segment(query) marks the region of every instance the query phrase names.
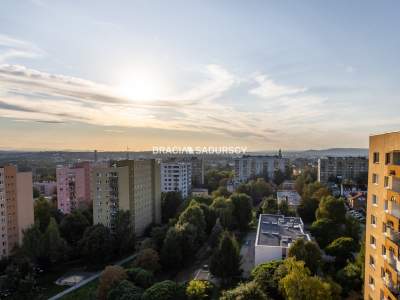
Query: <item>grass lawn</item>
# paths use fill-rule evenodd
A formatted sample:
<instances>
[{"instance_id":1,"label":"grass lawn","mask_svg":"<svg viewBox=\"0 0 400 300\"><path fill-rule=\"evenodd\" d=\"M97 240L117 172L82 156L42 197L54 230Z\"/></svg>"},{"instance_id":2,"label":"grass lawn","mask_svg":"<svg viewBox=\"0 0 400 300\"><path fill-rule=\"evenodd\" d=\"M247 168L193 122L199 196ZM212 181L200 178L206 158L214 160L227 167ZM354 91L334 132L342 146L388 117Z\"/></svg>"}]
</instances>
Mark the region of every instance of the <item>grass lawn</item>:
<instances>
[{"instance_id":1,"label":"grass lawn","mask_svg":"<svg viewBox=\"0 0 400 300\"><path fill-rule=\"evenodd\" d=\"M96 279L71 293L68 294L63 297L62 300L87 300L96 299L96 292L99 281L100 280Z\"/></svg>"}]
</instances>

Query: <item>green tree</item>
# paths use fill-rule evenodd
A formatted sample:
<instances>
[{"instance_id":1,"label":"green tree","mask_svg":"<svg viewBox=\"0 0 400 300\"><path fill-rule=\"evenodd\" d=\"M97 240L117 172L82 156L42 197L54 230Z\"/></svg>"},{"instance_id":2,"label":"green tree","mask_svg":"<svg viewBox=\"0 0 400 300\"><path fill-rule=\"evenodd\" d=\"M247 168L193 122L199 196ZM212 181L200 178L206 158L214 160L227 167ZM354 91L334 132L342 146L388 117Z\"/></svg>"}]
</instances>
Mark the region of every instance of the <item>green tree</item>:
<instances>
[{"instance_id":1,"label":"green tree","mask_svg":"<svg viewBox=\"0 0 400 300\"><path fill-rule=\"evenodd\" d=\"M199 242L200 241L204 240L205 237L206 223L203 211L198 203L194 201L192 201L188 207L183 211L179 217L177 224L179 226L181 226L186 223L193 225L196 230L196 238Z\"/></svg>"},{"instance_id":2,"label":"green tree","mask_svg":"<svg viewBox=\"0 0 400 300\"><path fill-rule=\"evenodd\" d=\"M233 205L233 215L236 221L237 227L238 225L239 230L243 231L247 229L248 225L252 218L252 201L250 197L248 195L244 194L233 194L230 198L231 201Z\"/></svg>"},{"instance_id":3,"label":"green tree","mask_svg":"<svg viewBox=\"0 0 400 300\"><path fill-rule=\"evenodd\" d=\"M361 272L363 272L362 271L359 265L355 263L350 262L343 268L338 271L336 275L336 281L340 284L343 289L343 293L345 297L346 296L352 291L354 291L361 294L362 282L363 284Z\"/></svg>"},{"instance_id":4,"label":"green tree","mask_svg":"<svg viewBox=\"0 0 400 300\"><path fill-rule=\"evenodd\" d=\"M89 223L86 217L82 214L80 210L74 210L63 218L60 224L60 231L62 236L71 246L75 248L82 237L84 232L87 227L89 227Z\"/></svg>"},{"instance_id":5,"label":"green tree","mask_svg":"<svg viewBox=\"0 0 400 300\"><path fill-rule=\"evenodd\" d=\"M115 217L114 224L113 236L116 253L120 255L126 254L133 253L135 249L135 235L134 230L132 225L133 221L131 218L131 215L129 211L119 210Z\"/></svg>"},{"instance_id":6,"label":"green tree","mask_svg":"<svg viewBox=\"0 0 400 300\"><path fill-rule=\"evenodd\" d=\"M351 260L355 259L353 254L357 249L357 245L352 238L348 237L339 237L329 244L325 249L325 251L328 255L335 256L335 261L337 265L342 266L346 263L347 260Z\"/></svg>"},{"instance_id":7,"label":"green tree","mask_svg":"<svg viewBox=\"0 0 400 300\"><path fill-rule=\"evenodd\" d=\"M270 295L274 299L280 299L279 289L279 280L282 278L278 274L277 269L282 265L283 261L281 260L273 260L275 261L270 261L259 265L254 268L251 273L251 276L253 280L262 290L265 294Z\"/></svg>"},{"instance_id":8,"label":"green tree","mask_svg":"<svg viewBox=\"0 0 400 300\"><path fill-rule=\"evenodd\" d=\"M175 282L168 280L167 280L160 282L156 283L145 291L143 295L142 300L177 300L179 292L179 288Z\"/></svg>"},{"instance_id":9,"label":"green tree","mask_svg":"<svg viewBox=\"0 0 400 300\"><path fill-rule=\"evenodd\" d=\"M154 277L153 272L146 270L142 268L130 268L126 270L129 280L135 283L136 285L145 289L151 286L154 282Z\"/></svg>"},{"instance_id":10,"label":"green tree","mask_svg":"<svg viewBox=\"0 0 400 300\"><path fill-rule=\"evenodd\" d=\"M317 198L311 197L302 197L302 199L299 206L298 205L297 212L298 214L302 219L305 223L311 223L315 221L316 210L317 210L319 205L319 201Z\"/></svg>"},{"instance_id":11,"label":"green tree","mask_svg":"<svg viewBox=\"0 0 400 300\"><path fill-rule=\"evenodd\" d=\"M43 197L38 197L40 198L35 201L34 208L34 215L35 223L39 224L39 228L42 233L45 231L50 221L50 219L52 215L52 207L50 203Z\"/></svg>"},{"instance_id":12,"label":"green tree","mask_svg":"<svg viewBox=\"0 0 400 300\"><path fill-rule=\"evenodd\" d=\"M41 232L37 223L28 228L23 231L23 237L21 250L23 254L27 256L32 262L37 263L42 263L47 260L47 256L46 251L43 234Z\"/></svg>"},{"instance_id":13,"label":"green tree","mask_svg":"<svg viewBox=\"0 0 400 300\"><path fill-rule=\"evenodd\" d=\"M79 249L82 256L84 258L89 262L94 264L101 263L108 261L112 257L113 251L113 240L109 229L101 224L91 226L86 229L82 238L78 244Z\"/></svg>"},{"instance_id":14,"label":"green tree","mask_svg":"<svg viewBox=\"0 0 400 300\"><path fill-rule=\"evenodd\" d=\"M307 268L314 274L316 274L321 264L321 258L322 260L321 252L318 246L315 242L307 241L303 239L298 239L293 243L289 249L288 253L288 257L293 257L297 260L304 261Z\"/></svg>"},{"instance_id":15,"label":"green tree","mask_svg":"<svg viewBox=\"0 0 400 300\"><path fill-rule=\"evenodd\" d=\"M161 261L164 268L169 269L175 270L180 268L183 264L183 252L181 242L180 232L174 227L171 227L168 231L162 248L161 255Z\"/></svg>"},{"instance_id":16,"label":"green tree","mask_svg":"<svg viewBox=\"0 0 400 300\"><path fill-rule=\"evenodd\" d=\"M288 202L289 201L284 200L279 203L278 208L279 213L285 216L294 216L296 215L294 211L289 207Z\"/></svg>"},{"instance_id":17,"label":"green tree","mask_svg":"<svg viewBox=\"0 0 400 300\"><path fill-rule=\"evenodd\" d=\"M127 275L125 270L122 267L118 266L107 266L101 274L100 276L98 288L97 292L98 298L100 300L106 300L107 296L111 289L113 289L117 284L126 279L127 279Z\"/></svg>"},{"instance_id":18,"label":"green tree","mask_svg":"<svg viewBox=\"0 0 400 300\"><path fill-rule=\"evenodd\" d=\"M161 206L162 204L162 221L163 223L167 223L169 219L174 217L179 207L183 201L182 196L180 192L165 192L167 193L162 193Z\"/></svg>"},{"instance_id":19,"label":"green tree","mask_svg":"<svg viewBox=\"0 0 400 300\"><path fill-rule=\"evenodd\" d=\"M202 280L191 280L188 284L186 290L186 295L188 299L189 300L197 300L210 299L211 294L212 290L212 286L208 281Z\"/></svg>"},{"instance_id":20,"label":"green tree","mask_svg":"<svg viewBox=\"0 0 400 300\"><path fill-rule=\"evenodd\" d=\"M142 298L143 290L140 288L136 286L131 282L127 280L122 280L117 284L108 292L107 296L107 300L141 300Z\"/></svg>"},{"instance_id":21,"label":"green tree","mask_svg":"<svg viewBox=\"0 0 400 300\"><path fill-rule=\"evenodd\" d=\"M212 194L212 198L221 197L226 197L226 198L230 197L231 193L232 192L229 192L225 186L221 186L216 189L218 190L213 191Z\"/></svg>"},{"instance_id":22,"label":"green tree","mask_svg":"<svg viewBox=\"0 0 400 300\"><path fill-rule=\"evenodd\" d=\"M150 235L153 242L157 250L159 251L161 250L167 233L168 228L165 224L164 226L156 226L152 228Z\"/></svg>"},{"instance_id":23,"label":"green tree","mask_svg":"<svg viewBox=\"0 0 400 300\"><path fill-rule=\"evenodd\" d=\"M214 199L210 207L214 210L217 216L220 220L221 224L224 228L233 228L234 224L234 219L233 214L234 208L231 200L230 199L226 199L222 197L219 197Z\"/></svg>"},{"instance_id":24,"label":"green tree","mask_svg":"<svg viewBox=\"0 0 400 300\"><path fill-rule=\"evenodd\" d=\"M47 252L49 261L53 263L63 260L65 258L67 250L67 244L65 240L61 238L58 226L54 218L51 218L48 226L44 234L43 238L45 250Z\"/></svg>"},{"instance_id":25,"label":"green tree","mask_svg":"<svg viewBox=\"0 0 400 300\"><path fill-rule=\"evenodd\" d=\"M206 228L205 230L207 234L209 234L215 224L217 217L215 210L208 205L204 203L200 203L199 205L201 209L202 209L206 224Z\"/></svg>"},{"instance_id":26,"label":"green tree","mask_svg":"<svg viewBox=\"0 0 400 300\"><path fill-rule=\"evenodd\" d=\"M316 212L316 216L317 220L320 219L324 218L332 220L335 224L341 224L345 223L346 215L346 211L343 199L337 199L332 196L329 196L321 198L319 205L319 207Z\"/></svg>"},{"instance_id":27,"label":"green tree","mask_svg":"<svg viewBox=\"0 0 400 300\"><path fill-rule=\"evenodd\" d=\"M278 210L278 206L277 199L271 196L264 199L261 207L262 211L262 213L267 214L276 214Z\"/></svg>"},{"instance_id":28,"label":"green tree","mask_svg":"<svg viewBox=\"0 0 400 300\"><path fill-rule=\"evenodd\" d=\"M205 181L205 187L207 187L209 191L210 192L215 191L219 186L223 185L225 180L223 179L229 179L233 177L233 173L230 171L225 171L211 170L205 174L204 183Z\"/></svg>"},{"instance_id":29,"label":"green tree","mask_svg":"<svg viewBox=\"0 0 400 300\"><path fill-rule=\"evenodd\" d=\"M214 251L210 261L210 270L213 275L221 278L223 283L229 283L234 278L238 276L242 273L241 266L241 259L239 246L235 238L228 232L226 231L222 233L218 247Z\"/></svg>"},{"instance_id":30,"label":"green tree","mask_svg":"<svg viewBox=\"0 0 400 300\"><path fill-rule=\"evenodd\" d=\"M280 288L287 300L305 300L309 299L318 300L328 300L339 299L337 293L337 286L329 283L316 276L310 276L310 272L304 265L304 261L297 261L292 258L287 258L284 263L288 271L287 275L280 280Z\"/></svg>"},{"instance_id":31,"label":"green tree","mask_svg":"<svg viewBox=\"0 0 400 300\"><path fill-rule=\"evenodd\" d=\"M220 219L217 219L209 237L209 238L208 242L211 247L214 248L219 244L220 237L223 231L223 228L219 220Z\"/></svg>"},{"instance_id":32,"label":"green tree","mask_svg":"<svg viewBox=\"0 0 400 300\"><path fill-rule=\"evenodd\" d=\"M156 272L160 270L159 256L157 252L158 251L148 248L140 251L137 256L135 260L135 266L141 268L154 272Z\"/></svg>"},{"instance_id":33,"label":"green tree","mask_svg":"<svg viewBox=\"0 0 400 300\"><path fill-rule=\"evenodd\" d=\"M239 186L236 191L238 193L244 193L251 197L253 200L255 204L257 204L261 202L264 197L268 197L272 194L273 190L272 186L262 178L257 178L259 179L249 181L248 183L243 184L239 185Z\"/></svg>"},{"instance_id":34,"label":"green tree","mask_svg":"<svg viewBox=\"0 0 400 300\"><path fill-rule=\"evenodd\" d=\"M249 282L247 283L243 283L239 284L236 288L223 292L222 297L221 295L220 300L266 300L270 299L267 296L259 286L254 282Z\"/></svg>"},{"instance_id":35,"label":"green tree","mask_svg":"<svg viewBox=\"0 0 400 300\"><path fill-rule=\"evenodd\" d=\"M332 220L324 218L320 219L319 219L312 223L310 230L313 236L314 236L318 243L321 248L324 248L330 243L341 235L341 230Z\"/></svg>"},{"instance_id":36,"label":"green tree","mask_svg":"<svg viewBox=\"0 0 400 300\"><path fill-rule=\"evenodd\" d=\"M286 177L284 172L283 172L279 169L275 170L274 173L273 180L276 185L279 186L285 181Z\"/></svg>"}]
</instances>

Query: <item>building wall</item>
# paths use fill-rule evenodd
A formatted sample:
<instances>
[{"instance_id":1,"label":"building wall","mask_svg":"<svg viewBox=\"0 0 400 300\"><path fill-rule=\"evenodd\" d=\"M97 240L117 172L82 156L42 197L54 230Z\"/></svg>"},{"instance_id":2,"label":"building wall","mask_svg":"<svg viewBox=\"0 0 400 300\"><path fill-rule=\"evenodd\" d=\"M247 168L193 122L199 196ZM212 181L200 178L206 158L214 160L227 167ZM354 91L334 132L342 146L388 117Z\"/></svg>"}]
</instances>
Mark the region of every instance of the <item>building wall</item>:
<instances>
[{"instance_id":1,"label":"building wall","mask_svg":"<svg viewBox=\"0 0 400 300\"><path fill-rule=\"evenodd\" d=\"M7 229L7 209L6 192L5 188L6 184L5 179L5 172L4 168L0 168L0 257L8 255L8 247L7 242L8 238Z\"/></svg>"},{"instance_id":2,"label":"building wall","mask_svg":"<svg viewBox=\"0 0 400 300\"><path fill-rule=\"evenodd\" d=\"M161 163L161 192L167 192L176 191L181 193L183 199L187 198L191 189L192 185L192 167L191 163L177 162L172 162L170 163Z\"/></svg>"},{"instance_id":3,"label":"building wall","mask_svg":"<svg viewBox=\"0 0 400 300\"><path fill-rule=\"evenodd\" d=\"M326 157L318 160L318 181L325 183L327 183L331 177L341 176L343 180L351 181L356 182L359 176L363 174L368 172L368 160L363 157Z\"/></svg>"},{"instance_id":4,"label":"building wall","mask_svg":"<svg viewBox=\"0 0 400 300\"><path fill-rule=\"evenodd\" d=\"M17 215L18 233L19 243L23 242L22 241L23 235L23 231L31 226L34 222L34 214L33 195L32 176L32 172L18 172L17 175Z\"/></svg>"},{"instance_id":5,"label":"building wall","mask_svg":"<svg viewBox=\"0 0 400 300\"><path fill-rule=\"evenodd\" d=\"M385 177L392 178L400 178L400 166L385 162L385 157L387 153L400 150L400 132L373 136L370 137L369 163L367 206L366 243L365 244L365 272L364 299L372 299L377 300L384 299L397 299L398 287L399 280L398 276L399 268L399 240L400 196L400 190L390 186L385 187ZM379 162L373 162L374 153L379 153ZM378 176L378 181L372 180ZM392 287L395 292L391 291Z\"/></svg>"},{"instance_id":6,"label":"building wall","mask_svg":"<svg viewBox=\"0 0 400 300\"><path fill-rule=\"evenodd\" d=\"M18 242L18 231L17 208L17 171L16 167L12 166L5 166L4 170L6 181L5 179L6 186L5 184L6 195L7 217L7 240L8 250L7 255L9 255L15 246Z\"/></svg>"}]
</instances>

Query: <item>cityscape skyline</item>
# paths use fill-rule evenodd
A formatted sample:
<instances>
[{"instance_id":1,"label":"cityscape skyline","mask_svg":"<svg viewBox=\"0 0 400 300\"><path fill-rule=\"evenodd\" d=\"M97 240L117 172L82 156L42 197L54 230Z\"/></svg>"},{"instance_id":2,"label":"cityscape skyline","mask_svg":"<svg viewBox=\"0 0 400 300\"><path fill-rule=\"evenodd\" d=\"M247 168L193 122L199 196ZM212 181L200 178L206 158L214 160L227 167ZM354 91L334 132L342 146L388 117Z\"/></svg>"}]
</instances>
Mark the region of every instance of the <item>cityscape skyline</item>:
<instances>
[{"instance_id":1,"label":"cityscape skyline","mask_svg":"<svg viewBox=\"0 0 400 300\"><path fill-rule=\"evenodd\" d=\"M251 151L279 149L296 150L353 147L368 148L368 135L397 130L399 123L395 112L400 107L398 81L400 39L396 33L400 21L395 17L400 4L388 0L384 5L370 1L337 1L333 4L313 2L297 3L266 1L249 3L229 2L163 2L119 1L117 5L104 1L86 1L78 6L64 1L31 0L27 1L4 1L0 19L0 149L43 150L83 150L124 151L128 146L131 151L150 150L154 146L246 146Z\"/></svg>"}]
</instances>

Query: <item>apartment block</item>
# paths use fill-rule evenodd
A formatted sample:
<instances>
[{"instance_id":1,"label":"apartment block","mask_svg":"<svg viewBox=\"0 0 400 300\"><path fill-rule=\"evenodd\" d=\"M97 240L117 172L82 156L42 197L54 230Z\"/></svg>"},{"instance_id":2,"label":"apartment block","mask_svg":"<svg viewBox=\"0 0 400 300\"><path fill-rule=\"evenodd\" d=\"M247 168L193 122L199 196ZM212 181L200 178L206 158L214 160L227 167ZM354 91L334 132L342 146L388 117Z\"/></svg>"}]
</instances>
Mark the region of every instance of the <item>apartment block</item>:
<instances>
[{"instance_id":1,"label":"apartment block","mask_svg":"<svg viewBox=\"0 0 400 300\"><path fill-rule=\"evenodd\" d=\"M44 181L40 182L34 182L34 187L38 190L40 195L48 197L55 195L57 192L57 182L53 181Z\"/></svg>"},{"instance_id":2,"label":"apartment block","mask_svg":"<svg viewBox=\"0 0 400 300\"><path fill-rule=\"evenodd\" d=\"M275 171L278 170L284 172L289 163L289 160L280 156L245 156L235 159L235 169L234 184L239 185L240 183L244 183L253 178L259 176L267 177L273 180Z\"/></svg>"},{"instance_id":3,"label":"apartment block","mask_svg":"<svg viewBox=\"0 0 400 300\"><path fill-rule=\"evenodd\" d=\"M400 293L400 258L399 254L400 238L400 132L370 136L369 161L369 170L367 202L367 216L365 250L365 268L364 299L389 300L399 299Z\"/></svg>"},{"instance_id":4,"label":"apartment block","mask_svg":"<svg viewBox=\"0 0 400 300\"><path fill-rule=\"evenodd\" d=\"M7 256L13 251L14 247L21 243L23 236L23 230L31 226L34 222L33 201L33 195L32 172L17 172L17 167L9 165L7 166L0 167L0 258Z\"/></svg>"},{"instance_id":5,"label":"apartment block","mask_svg":"<svg viewBox=\"0 0 400 300\"><path fill-rule=\"evenodd\" d=\"M90 186L91 166L89 162L81 162L83 163L78 163L71 167L68 166L58 167L56 171L57 181L57 197L58 209L65 214L68 214L75 209L87 207L91 205Z\"/></svg>"},{"instance_id":6,"label":"apartment block","mask_svg":"<svg viewBox=\"0 0 400 300\"><path fill-rule=\"evenodd\" d=\"M192 164L187 162L169 162L167 163L161 163L161 192L168 192L175 191L181 193L183 199L188 197L192 186Z\"/></svg>"},{"instance_id":7,"label":"apartment block","mask_svg":"<svg viewBox=\"0 0 400 300\"><path fill-rule=\"evenodd\" d=\"M110 167L94 167L92 171L91 184L91 192L93 204L93 216L95 224L102 224L112 229L113 227L114 218L119 210L130 211L133 229L138 236L142 235L145 230L151 223L161 223L161 200L160 177L160 164L155 160L123 160Z\"/></svg>"},{"instance_id":8,"label":"apartment block","mask_svg":"<svg viewBox=\"0 0 400 300\"><path fill-rule=\"evenodd\" d=\"M336 180L340 180L343 182L357 183L359 179L367 174L368 170L368 159L365 157L326 157L318 159L318 181L324 183L331 182L335 182Z\"/></svg>"}]
</instances>

